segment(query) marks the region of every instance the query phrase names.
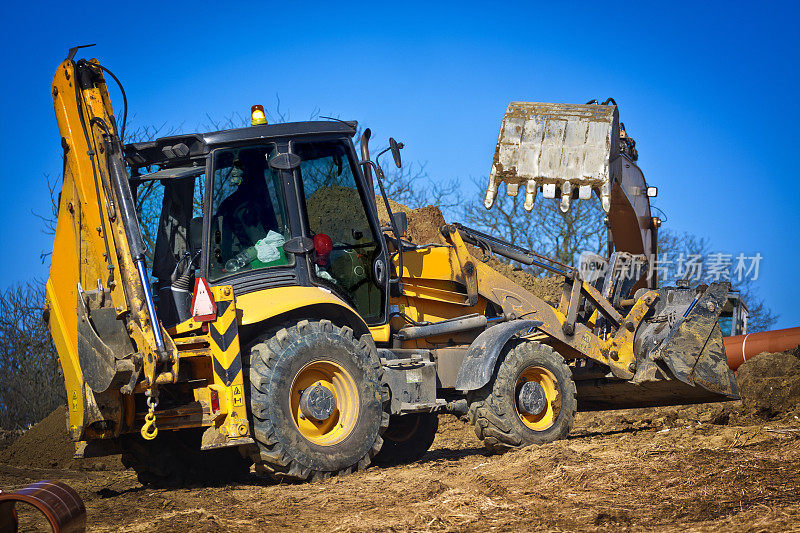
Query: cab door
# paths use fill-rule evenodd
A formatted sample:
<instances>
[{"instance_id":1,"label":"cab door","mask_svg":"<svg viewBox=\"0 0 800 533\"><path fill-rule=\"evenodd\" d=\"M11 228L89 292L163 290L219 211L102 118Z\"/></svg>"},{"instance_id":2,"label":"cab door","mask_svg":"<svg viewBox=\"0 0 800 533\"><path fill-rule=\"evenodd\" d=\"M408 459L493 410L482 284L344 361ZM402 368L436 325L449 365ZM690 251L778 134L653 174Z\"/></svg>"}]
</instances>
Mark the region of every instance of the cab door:
<instances>
[{"instance_id":1,"label":"cab door","mask_svg":"<svg viewBox=\"0 0 800 533\"><path fill-rule=\"evenodd\" d=\"M360 169L356 166L355 155L349 140L337 139L328 141L291 142L290 151L300 157L300 165L294 170L298 188L298 199L304 214L307 236L314 240L314 250L309 256L310 278L313 284L327 288L351 305L368 325L378 325L387 322L388 305L387 260L386 248L374 209L366 207L375 203L369 192Z\"/></svg>"}]
</instances>

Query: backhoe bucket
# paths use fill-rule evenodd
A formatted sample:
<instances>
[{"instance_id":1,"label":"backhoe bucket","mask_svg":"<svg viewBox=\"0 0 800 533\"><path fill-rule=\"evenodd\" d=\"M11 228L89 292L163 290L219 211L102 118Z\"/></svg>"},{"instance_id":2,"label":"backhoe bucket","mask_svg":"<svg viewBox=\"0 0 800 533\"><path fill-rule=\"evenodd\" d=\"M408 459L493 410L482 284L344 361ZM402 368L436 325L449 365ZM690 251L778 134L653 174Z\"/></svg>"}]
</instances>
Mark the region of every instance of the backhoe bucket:
<instances>
[{"instance_id":1,"label":"backhoe bucket","mask_svg":"<svg viewBox=\"0 0 800 533\"><path fill-rule=\"evenodd\" d=\"M493 204L501 182L505 182L507 195L516 196L522 186L525 190L524 208L531 212L538 189L542 189L544 198L555 198L557 189L561 196L561 211L568 212L573 190L578 190L578 199L590 200L592 189L596 191L606 212L611 208L612 163L619 154L619 119L616 105L589 105L511 102L508 107L502 122L485 198L485 205L488 210Z\"/></svg>"}]
</instances>

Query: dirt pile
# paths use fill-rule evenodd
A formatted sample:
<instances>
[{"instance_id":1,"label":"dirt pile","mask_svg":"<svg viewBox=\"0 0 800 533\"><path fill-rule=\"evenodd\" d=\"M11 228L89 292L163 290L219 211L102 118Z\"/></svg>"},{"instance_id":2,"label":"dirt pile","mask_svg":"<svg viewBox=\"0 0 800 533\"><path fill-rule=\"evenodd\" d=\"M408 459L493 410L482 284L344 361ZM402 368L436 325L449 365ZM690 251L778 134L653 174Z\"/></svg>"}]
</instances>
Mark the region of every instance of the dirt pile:
<instances>
[{"instance_id":1,"label":"dirt pile","mask_svg":"<svg viewBox=\"0 0 800 533\"><path fill-rule=\"evenodd\" d=\"M67 416L66 408L62 406L53 411L50 415L17 438L13 444L0 453L0 462L16 467L31 468L77 470L123 470L119 456L84 459L74 459L74 443L68 439L66 420Z\"/></svg>"},{"instance_id":2,"label":"dirt pile","mask_svg":"<svg viewBox=\"0 0 800 533\"><path fill-rule=\"evenodd\" d=\"M562 292L563 278L555 276L539 278L531 275L521 269L517 269L508 264L504 263L493 257L491 257L487 263L493 268L530 292L543 300L553 307L558 307Z\"/></svg>"},{"instance_id":3,"label":"dirt pile","mask_svg":"<svg viewBox=\"0 0 800 533\"><path fill-rule=\"evenodd\" d=\"M389 200L390 207L394 213L401 212L406 213L407 217L408 225L405 238L416 244L425 244L433 242L440 243L444 242L439 233L439 228L447 223L446 222L443 215L438 207L431 205L413 209L391 200ZM376 198L380 223L384 226L389 226L389 217L382 198L378 196Z\"/></svg>"},{"instance_id":4,"label":"dirt pile","mask_svg":"<svg viewBox=\"0 0 800 533\"><path fill-rule=\"evenodd\" d=\"M334 242L353 242L353 229L363 231L368 228L361 198L356 190L348 187L336 186L325 186L314 191L306 200L308 219L310 230L314 233L327 233ZM359 213L363 215L359 218L352 218Z\"/></svg>"},{"instance_id":5,"label":"dirt pile","mask_svg":"<svg viewBox=\"0 0 800 533\"><path fill-rule=\"evenodd\" d=\"M334 241L352 241L353 213L364 212L360 197L355 189L338 186L327 186L318 189L307 198L307 208L310 228L314 233L323 232L328 233ZM433 242L443 242L439 236L439 228L446 222L439 208L435 206L427 206L416 209L412 209L390 200L389 203L393 212L403 212L407 214L408 222L407 238L418 245ZM382 226L389 226L389 218L382 197L376 197L379 220Z\"/></svg>"},{"instance_id":6,"label":"dirt pile","mask_svg":"<svg viewBox=\"0 0 800 533\"><path fill-rule=\"evenodd\" d=\"M410 240L417 244L440 243L444 242L440 234L440 229L446 222L443 215L438 207L434 206L426 206L420 208L411 210L408 216L408 226L407 235Z\"/></svg>"},{"instance_id":7,"label":"dirt pile","mask_svg":"<svg viewBox=\"0 0 800 533\"><path fill-rule=\"evenodd\" d=\"M383 199L380 195L376 195L376 201L378 217L382 225L388 225L389 221L388 213ZM404 212L408 215L414 210L389 198L389 204L393 212Z\"/></svg>"},{"instance_id":8,"label":"dirt pile","mask_svg":"<svg viewBox=\"0 0 800 533\"><path fill-rule=\"evenodd\" d=\"M8 430L0 429L0 451L4 450L13 444L14 441L22 435L25 432L21 430Z\"/></svg>"},{"instance_id":9,"label":"dirt pile","mask_svg":"<svg viewBox=\"0 0 800 533\"><path fill-rule=\"evenodd\" d=\"M776 416L800 410L800 349L780 353L766 353L760 354L745 362L737 371L737 380L744 406L753 413L760 413L765 416Z\"/></svg>"}]
</instances>

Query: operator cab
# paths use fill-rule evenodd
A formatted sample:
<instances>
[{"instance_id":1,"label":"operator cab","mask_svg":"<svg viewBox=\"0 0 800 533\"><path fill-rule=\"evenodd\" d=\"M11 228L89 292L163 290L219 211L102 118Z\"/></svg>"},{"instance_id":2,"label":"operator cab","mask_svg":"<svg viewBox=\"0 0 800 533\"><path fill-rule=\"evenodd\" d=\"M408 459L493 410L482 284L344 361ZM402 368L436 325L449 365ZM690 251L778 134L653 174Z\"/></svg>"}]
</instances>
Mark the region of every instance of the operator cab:
<instances>
[{"instance_id":1,"label":"operator cab","mask_svg":"<svg viewBox=\"0 0 800 533\"><path fill-rule=\"evenodd\" d=\"M126 145L125 151L142 231L149 249L147 258L155 283L159 317L167 327L189 318L189 308L195 277L204 276L211 284L232 285L237 295L283 286L317 286L329 290L356 310L370 326L386 323L388 310L387 253L370 187L358 163L351 138L357 130L355 122L319 121L255 126L247 128L162 138L154 141Z\"/></svg>"}]
</instances>

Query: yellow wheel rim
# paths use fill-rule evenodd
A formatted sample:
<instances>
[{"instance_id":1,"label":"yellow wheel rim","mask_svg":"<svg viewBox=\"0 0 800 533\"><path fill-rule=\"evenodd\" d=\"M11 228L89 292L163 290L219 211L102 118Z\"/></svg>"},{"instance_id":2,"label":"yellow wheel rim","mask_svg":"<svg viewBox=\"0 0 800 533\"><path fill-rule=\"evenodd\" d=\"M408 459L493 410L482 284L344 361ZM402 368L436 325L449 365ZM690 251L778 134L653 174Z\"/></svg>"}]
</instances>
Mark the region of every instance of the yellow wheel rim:
<instances>
[{"instance_id":1,"label":"yellow wheel rim","mask_svg":"<svg viewBox=\"0 0 800 533\"><path fill-rule=\"evenodd\" d=\"M290 407L292 416L297 427L302 435L311 442L321 446L330 446L340 442L347 437L356 425L359 409L359 398L356 383L350 374L339 364L329 361L322 360L309 363L298 372L292 384L290 395ZM315 385L323 386L333 393L337 405L329 417L321 421L305 417L301 411L300 404L301 395L304 390Z\"/></svg>"},{"instance_id":2,"label":"yellow wheel rim","mask_svg":"<svg viewBox=\"0 0 800 533\"><path fill-rule=\"evenodd\" d=\"M535 431L542 431L547 429L553 425L560 411L560 393L555 376L548 370L542 367L532 366L525 369L518 378L516 383L514 399L514 405L518 415L524 424L529 428ZM529 381L537 382L544 390L546 401L545 408L538 414L532 414L524 412L520 412L517 402L517 398L522 385Z\"/></svg>"}]
</instances>

